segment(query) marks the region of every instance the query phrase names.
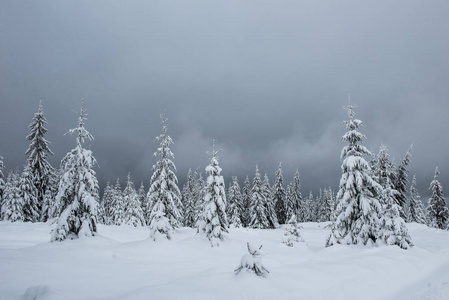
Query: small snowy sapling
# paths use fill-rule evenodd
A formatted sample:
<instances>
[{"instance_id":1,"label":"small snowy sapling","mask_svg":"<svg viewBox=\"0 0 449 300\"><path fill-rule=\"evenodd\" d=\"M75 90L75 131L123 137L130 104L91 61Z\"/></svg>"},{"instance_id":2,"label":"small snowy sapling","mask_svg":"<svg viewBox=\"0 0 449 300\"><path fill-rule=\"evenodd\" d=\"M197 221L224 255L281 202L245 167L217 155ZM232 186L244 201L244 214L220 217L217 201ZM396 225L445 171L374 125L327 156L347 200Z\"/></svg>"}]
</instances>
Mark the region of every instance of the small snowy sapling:
<instances>
[{"instance_id":1,"label":"small snowy sapling","mask_svg":"<svg viewBox=\"0 0 449 300\"><path fill-rule=\"evenodd\" d=\"M263 245L261 245L258 249L254 248L248 243L247 242L247 246L249 253L250 254L244 254L241 259L239 267L235 270L233 271L238 275L243 268L244 268L255 273L256 275L261 276L265 275L270 272L263 266L261 259L261 255L259 252Z\"/></svg>"}]
</instances>

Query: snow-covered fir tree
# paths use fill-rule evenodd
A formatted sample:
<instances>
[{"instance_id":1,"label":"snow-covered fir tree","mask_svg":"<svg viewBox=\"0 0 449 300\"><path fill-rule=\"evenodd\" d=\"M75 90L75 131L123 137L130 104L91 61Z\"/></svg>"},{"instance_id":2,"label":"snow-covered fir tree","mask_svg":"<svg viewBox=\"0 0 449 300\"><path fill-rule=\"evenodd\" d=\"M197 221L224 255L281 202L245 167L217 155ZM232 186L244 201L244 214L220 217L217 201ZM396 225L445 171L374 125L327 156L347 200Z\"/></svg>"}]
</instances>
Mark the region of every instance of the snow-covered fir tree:
<instances>
[{"instance_id":1,"label":"snow-covered fir tree","mask_svg":"<svg viewBox=\"0 0 449 300\"><path fill-rule=\"evenodd\" d=\"M283 184L282 164L280 162L278 168L276 172L276 179L275 183L273 187L273 201L275 204L275 208L277 219L280 224L285 224L287 220L287 215L292 215L294 208L294 203L286 203L286 193Z\"/></svg>"},{"instance_id":2,"label":"snow-covered fir tree","mask_svg":"<svg viewBox=\"0 0 449 300\"><path fill-rule=\"evenodd\" d=\"M395 198L398 193L394 188L394 184L391 180L392 176L391 173L394 172L394 165L391 161L386 146L382 145L379 152L377 159L378 166L377 166L376 170L378 174L377 182L381 185L382 189L379 194L379 199L383 207L381 218L381 222L378 234L378 239L389 245L397 245L405 250L414 245L413 244L404 220L400 216L400 210Z\"/></svg>"},{"instance_id":3,"label":"snow-covered fir tree","mask_svg":"<svg viewBox=\"0 0 449 300\"><path fill-rule=\"evenodd\" d=\"M198 232L200 232L200 229L204 228L204 209L205 187L205 183L203 178L202 173L199 173L197 181L196 179L194 194L195 211L195 215L197 220L195 224L196 229L197 228Z\"/></svg>"},{"instance_id":4,"label":"snow-covered fir tree","mask_svg":"<svg viewBox=\"0 0 449 300\"><path fill-rule=\"evenodd\" d=\"M251 218L249 225L249 227L253 228L257 228L264 229L270 228L270 224L267 217L268 213L267 208L266 198L264 197L263 190L263 184L261 180L259 171L258 166L256 166L255 175L253 182L253 186L251 192L251 201L249 209L249 214Z\"/></svg>"},{"instance_id":5,"label":"snow-covered fir tree","mask_svg":"<svg viewBox=\"0 0 449 300\"><path fill-rule=\"evenodd\" d=\"M230 225L237 227L242 227L243 225L242 219L243 213L242 209L243 205L243 200L237 176L233 176L232 181L229 186L227 196L228 203L227 208L227 214L229 221Z\"/></svg>"},{"instance_id":6,"label":"snow-covered fir tree","mask_svg":"<svg viewBox=\"0 0 449 300\"><path fill-rule=\"evenodd\" d=\"M3 196L6 185L4 178L4 174L3 171L4 167L3 158L4 157L0 156L0 217L1 215L1 208L3 201Z\"/></svg>"},{"instance_id":7,"label":"snow-covered fir tree","mask_svg":"<svg viewBox=\"0 0 449 300\"><path fill-rule=\"evenodd\" d=\"M33 174L31 174L30 165L26 164L23 171L20 176L20 182L19 186L20 190L20 196L24 204L23 209L24 217L24 221L29 222L35 222L39 221L40 217L40 213L39 204L37 200L37 190L33 183Z\"/></svg>"},{"instance_id":8,"label":"snow-covered fir tree","mask_svg":"<svg viewBox=\"0 0 449 300\"><path fill-rule=\"evenodd\" d=\"M278 227L279 225L275 209L275 204L273 194L273 192L271 188L267 174L264 175L264 180L262 185L263 187L263 195L265 199L265 203L267 212L267 219L269 223L269 228L273 229Z\"/></svg>"},{"instance_id":9,"label":"snow-covered fir tree","mask_svg":"<svg viewBox=\"0 0 449 300\"><path fill-rule=\"evenodd\" d=\"M112 225L113 223L113 207L114 193L114 189L111 185L109 181L108 181L104 189L103 193L102 202L104 209L104 221L105 225Z\"/></svg>"},{"instance_id":10,"label":"snow-covered fir tree","mask_svg":"<svg viewBox=\"0 0 449 300\"><path fill-rule=\"evenodd\" d=\"M161 238L170 239L174 229L182 225L182 216L181 212L182 208L181 193L177 185L178 181L175 174L176 168L172 160L175 156L170 149L170 145L174 143L171 138L167 133L167 129L168 125L166 116L161 114L162 122L162 133L155 139L160 142L160 146L154 154L159 159L153 167L154 172L151 178L149 191L147 195L151 207L151 212L149 217L150 233L150 239L155 240Z\"/></svg>"},{"instance_id":11,"label":"snow-covered fir tree","mask_svg":"<svg viewBox=\"0 0 449 300\"><path fill-rule=\"evenodd\" d=\"M2 220L14 222L19 221L24 221L23 207L24 205L23 198L20 194L20 177L18 171L14 171L9 173L5 187L3 198L2 207Z\"/></svg>"},{"instance_id":12,"label":"snow-covered fir tree","mask_svg":"<svg viewBox=\"0 0 449 300\"><path fill-rule=\"evenodd\" d=\"M47 160L48 156L53 154L49 147L49 142L43 137L47 131L45 127L47 121L44 115L42 104L40 104L37 112L34 116L29 126L30 133L26 138L31 142L26 152L28 165L27 170L29 178L33 186L32 189L36 191L34 195L28 200L36 203L30 206L36 206L38 210L38 216L36 219L34 216L26 215L28 221L46 221L49 213L46 211L42 212L46 190L51 188L52 182L56 172Z\"/></svg>"},{"instance_id":13,"label":"snow-covered fir tree","mask_svg":"<svg viewBox=\"0 0 449 300\"><path fill-rule=\"evenodd\" d=\"M292 184L294 184L293 185L292 189L295 196L296 209L295 210L296 215L299 222L303 222L304 221L305 209L305 204L302 196L301 189L301 183L299 174L299 170L296 171Z\"/></svg>"},{"instance_id":14,"label":"snow-covered fir tree","mask_svg":"<svg viewBox=\"0 0 449 300\"><path fill-rule=\"evenodd\" d=\"M366 244L377 241L378 231L380 223L379 216L382 210L381 204L375 197L375 189L381 189L380 185L371 177L369 165L362 155L371 155L371 152L365 147L361 143L365 136L357 130L362 125L362 121L354 118L354 106L348 105L346 108L350 119L344 122L348 131L341 138L349 144L343 148L341 153L342 167L342 176L340 180L339 189L337 196L337 206L335 214L336 218L332 225L331 233L326 242L326 246L331 246L335 244Z\"/></svg>"},{"instance_id":15,"label":"snow-covered fir tree","mask_svg":"<svg viewBox=\"0 0 449 300\"><path fill-rule=\"evenodd\" d=\"M224 181L221 175L222 169L219 167L218 154L221 150L215 151L215 141L213 141L213 148L211 154L211 163L206 168L206 170L209 174L206 185L204 203L204 226L203 230L210 241L212 247L219 246L220 242L224 238L223 233L228 231L229 226L226 213L226 198Z\"/></svg>"},{"instance_id":16,"label":"snow-covered fir tree","mask_svg":"<svg viewBox=\"0 0 449 300\"><path fill-rule=\"evenodd\" d=\"M432 194L428 201L427 214L428 220L428 224L430 227L442 229L447 229L449 224L449 209L447 205L445 200L442 186L438 179L440 172L436 166L434 178L430 185L430 189L432 192Z\"/></svg>"},{"instance_id":17,"label":"snow-covered fir tree","mask_svg":"<svg viewBox=\"0 0 449 300\"><path fill-rule=\"evenodd\" d=\"M123 192L123 196L125 207L125 211L124 218L125 224L134 226L135 227L141 226L145 226L145 222L143 213L141 205L138 196L137 192L131 179L131 176L129 172L127 179L127 183L125 188Z\"/></svg>"},{"instance_id":18,"label":"snow-covered fir tree","mask_svg":"<svg viewBox=\"0 0 449 300\"><path fill-rule=\"evenodd\" d=\"M323 197L322 202L320 206L320 221L323 222L330 221L332 216L334 207L334 203L332 195L332 190L331 188L327 189L325 188L323 192Z\"/></svg>"},{"instance_id":19,"label":"snow-covered fir tree","mask_svg":"<svg viewBox=\"0 0 449 300\"><path fill-rule=\"evenodd\" d=\"M138 198L138 200L140 204L143 214L145 223L144 225L146 225L146 220L145 216L146 214L145 210L146 206L146 195L145 188L143 182L141 182L141 184L137 192Z\"/></svg>"},{"instance_id":20,"label":"snow-covered fir tree","mask_svg":"<svg viewBox=\"0 0 449 300\"><path fill-rule=\"evenodd\" d=\"M312 191L310 191L309 194L308 198L305 200L304 219L305 222L314 222L316 218L315 213L315 200Z\"/></svg>"},{"instance_id":21,"label":"snow-covered fir tree","mask_svg":"<svg viewBox=\"0 0 449 300\"><path fill-rule=\"evenodd\" d=\"M193 228L196 224L195 205L195 198L194 200L195 195L196 181L197 172L196 171L192 173L192 169L189 169L186 182L184 185L182 192L182 201L184 209L183 220L184 218L184 226Z\"/></svg>"},{"instance_id":22,"label":"snow-covered fir tree","mask_svg":"<svg viewBox=\"0 0 449 300\"><path fill-rule=\"evenodd\" d=\"M283 243L290 247L293 247L295 243L302 242L304 241L301 236L299 229L299 227L296 215L292 215L284 229Z\"/></svg>"},{"instance_id":23,"label":"snow-covered fir tree","mask_svg":"<svg viewBox=\"0 0 449 300\"><path fill-rule=\"evenodd\" d=\"M417 190L416 176L413 176L412 182L410 188L410 200L408 212L408 217L407 221L410 222L414 222L422 224L426 224L426 220L425 209L423 204L420 198L420 196Z\"/></svg>"},{"instance_id":24,"label":"snow-covered fir tree","mask_svg":"<svg viewBox=\"0 0 449 300\"><path fill-rule=\"evenodd\" d=\"M113 190L112 201L111 209L112 223L114 225L121 225L125 223L125 202L122 191L119 178L118 178L115 186Z\"/></svg>"},{"instance_id":25,"label":"snow-covered fir tree","mask_svg":"<svg viewBox=\"0 0 449 300\"><path fill-rule=\"evenodd\" d=\"M250 208L252 196L250 181L248 176L247 175L243 185L242 194L242 201L243 205L242 210L242 222L244 227L248 227L251 223Z\"/></svg>"},{"instance_id":26,"label":"snow-covered fir tree","mask_svg":"<svg viewBox=\"0 0 449 300\"><path fill-rule=\"evenodd\" d=\"M294 215L298 216L297 215L298 210L294 208L294 207L298 207L295 205L297 202L295 193L293 189L293 183L289 183L287 186L286 193L286 200L287 206L290 206L290 209L288 209L287 214L287 220L291 220L289 219ZM293 204L293 209L292 206L291 206Z\"/></svg>"},{"instance_id":27,"label":"snow-covered fir tree","mask_svg":"<svg viewBox=\"0 0 449 300\"><path fill-rule=\"evenodd\" d=\"M82 101L79 122L77 127L69 131L70 135L77 134L76 143L76 147L69 152L61 161L62 174L56 199L60 207L60 214L57 221L56 226L52 231L51 241L62 241L68 238L91 236L96 234L97 230L97 213L99 198L99 187L95 172L93 168L98 165L91 151L83 148L83 144L85 140L93 141L93 136L84 128L84 121L87 115Z\"/></svg>"},{"instance_id":28,"label":"snow-covered fir tree","mask_svg":"<svg viewBox=\"0 0 449 300\"><path fill-rule=\"evenodd\" d=\"M49 176L49 180L47 188L44 195L44 200L41 212L41 221L45 222L46 221L55 217L59 216L59 209L58 204L56 200L56 196L58 192L58 187L60 178L58 172L56 172Z\"/></svg>"},{"instance_id":29,"label":"snow-covered fir tree","mask_svg":"<svg viewBox=\"0 0 449 300\"><path fill-rule=\"evenodd\" d=\"M410 146L404 158L398 168L396 173L397 173L394 183L394 189L398 192L395 196L395 200L399 207L400 216L405 220L407 219L406 206L408 202L407 195L407 187L409 182L407 178L408 174L408 166L411 161L411 156L412 146Z\"/></svg>"}]
</instances>

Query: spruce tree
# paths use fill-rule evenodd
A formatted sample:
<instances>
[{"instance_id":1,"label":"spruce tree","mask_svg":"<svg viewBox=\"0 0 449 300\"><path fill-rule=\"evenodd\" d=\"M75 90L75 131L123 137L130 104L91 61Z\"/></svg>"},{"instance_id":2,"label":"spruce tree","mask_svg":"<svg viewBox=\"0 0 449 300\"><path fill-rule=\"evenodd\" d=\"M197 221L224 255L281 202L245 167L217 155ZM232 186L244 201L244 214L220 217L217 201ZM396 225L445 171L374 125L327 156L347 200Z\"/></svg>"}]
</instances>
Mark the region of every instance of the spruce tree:
<instances>
[{"instance_id":1,"label":"spruce tree","mask_svg":"<svg viewBox=\"0 0 449 300\"><path fill-rule=\"evenodd\" d=\"M215 142L214 140L212 152L210 153L211 157L211 163L206 168L206 172L209 173L205 190L204 207L204 228L203 230L210 241L212 247L219 246L220 242L224 237L222 232L228 232L229 225L227 220L226 209L226 198L224 181L221 175L222 169L219 167L218 154L221 150L215 151Z\"/></svg>"},{"instance_id":2,"label":"spruce tree","mask_svg":"<svg viewBox=\"0 0 449 300\"><path fill-rule=\"evenodd\" d=\"M299 171L297 170L294 177L293 182L292 190L295 196L295 201L296 205L295 208L295 212L297 216L298 222L304 222L305 208L305 204L302 196L301 189L301 184L300 180Z\"/></svg>"},{"instance_id":3,"label":"spruce tree","mask_svg":"<svg viewBox=\"0 0 449 300\"><path fill-rule=\"evenodd\" d=\"M123 192L123 196L125 207L125 211L124 218L125 224L135 226L133 227L144 226L145 222L143 213L137 192L131 179L131 176L129 172L127 179L127 184Z\"/></svg>"},{"instance_id":4,"label":"spruce tree","mask_svg":"<svg viewBox=\"0 0 449 300\"><path fill-rule=\"evenodd\" d=\"M78 126L68 132L72 135L77 133L76 146L61 160L62 174L56 199L60 207L60 214L57 221L56 226L52 231L51 241L61 241L70 238L95 235L97 231L97 213L99 198L99 187L95 172L93 168L98 165L96 159L92 156L92 151L83 148L83 144L86 139L92 141L94 137L84 128L84 121L87 115L82 101Z\"/></svg>"},{"instance_id":5,"label":"spruce tree","mask_svg":"<svg viewBox=\"0 0 449 300\"><path fill-rule=\"evenodd\" d=\"M196 180L194 192L195 214L197 221L195 224L196 229L197 228L198 232L200 232L200 229L204 228L204 206L205 188L205 184L202 175L202 173L200 173L197 180Z\"/></svg>"},{"instance_id":6,"label":"spruce tree","mask_svg":"<svg viewBox=\"0 0 449 300\"><path fill-rule=\"evenodd\" d=\"M298 209L294 209L298 207L297 205L297 201L293 186L293 183L289 183L286 190L286 199L287 207L289 207L287 213L287 219L290 220L293 215L297 216Z\"/></svg>"},{"instance_id":7,"label":"spruce tree","mask_svg":"<svg viewBox=\"0 0 449 300\"><path fill-rule=\"evenodd\" d=\"M195 202L194 195L195 197L196 180L197 172L192 173L190 168L187 175L187 180L185 184L182 191L182 201L184 209L184 226L193 228L196 222L195 209Z\"/></svg>"},{"instance_id":8,"label":"spruce tree","mask_svg":"<svg viewBox=\"0 0 449 300\"><path fill-rule=\"evenodd\" d=\"M391 179L391 175L394 171L394 165L391 161L386 146L382 145L380 148L379 154L377 160L378 166L376 170L378 173L377 182L381 185L382 189L379 194L379 199L383 207L381 218L381 222L378 234L378 239L389 245L397 245L405 250L414 245L413 244L404 221L400 216L399 210L400 212L399 206L396 202L396 197L398 193L394 188L394 185Z\"/></svg>"},{"instance_id":9,"label":"spruce tree","mask_svg":"<svg viewBox=\"0 0 449 300\"><path fill-rule=\"evenodd\" d=\"M113 191L112 202L112 211L111 209L112 217L112 224L115 225L121 225L125 223L125 203L120 183L118 178L115 186Z\"/></svg>"},{"instance_id":10,"label":"spruce tree","mask_svg":"<svg viewBox=\"0 0 449 300\"><path fill-rule=\"evenodd\" d=\"M382 211L382 207L380 203L375 197L375 189L381 189L378 183L371 177L369 165L363 157L363 155L371 155L371 152L365 147L361 143L365 136L357 130L363 123L359 120L354 118L354 106L349 105L346 107L349 118L345 123L348 132L341 138L349 144L343 148L341 153L342 167L342 176L340 180L339 189L337 196L336 220L332 225L331 233L326 242L326 246L331 246L335 244L366 244L370 242L376 242L378 234L379 224L379 215Z\"/></svg>"},{"instance_id":11,"label":"spruce tree","mask_svg":"<svg viewBox=\"0 0 449 300\"><path fill-rule=\"evenodd\" d=\"M305 222L314 222L315 220L315 202L314 197L312 191L310 191L309 194L308 198L305 201Z\"/></svg>"},{"instance_id":12,"label":"spruce tree","mask_svg":"<svg viewBox=\"0 0 449 300\"><path fill-rule=\"evenodd\" d=\"M2 215L1 210L2 212L1 207L3 202L3 198L4 192L6 185L5 183L3 170L4 168L3 158L4 157L0 156L0 216Z\"/></svg>"},{"instance_id":13,"label":"spruce tree","mask_svg":"<svg viewBox=\"0 0 449 300\"><path fill-rule=\"evenodd\" d=\"M58 192L59 178L58 172L54 172L54 173L50 175L47 187L44 196L43 204L41 212L41 221L46 222L47 220L55 218L59 215L59 209L57 203L55 199Z\"/></svg>"},{"instance_id":14,"label":"spruce tree","mask_svg":"<svg viewBox=\"0 0 449 300\"><path fill-rule=\"evenodd\" d=\"M19 180L20 196L24 204L23 208L24 216L24 221L29 222L35 222L39 221L40 217L40 211L37 200L37 190L33 183L33 176L31 173L30 166L26 164L22 173Z\"/></svg>"},{"instance_id":15,"label":"spruce tree","mask_svg":"<svg viewBox=\"0 0 449 300\"><path fill-rule=\"evenodd\" d=\"M292 215L294 208L294 204L286 201L286 193L283 186L282 164L280 162L276 174L276 179L275 184L273 188L273 201L275 204L275 208L277 219L280 224L285 224L287 220L287 217Z\"/></svg>"},{"instance_id":16,"label":"spruce tree","mask_svg":"<svg viewBox=\"0 0 449 300\"><path fill-rule=\"evenodd\" d=\"M397 192L395 199L396 203L399 207L400 216L405 220L407 219L406 206L408 201L406 195L407 191L407 187L409 182L407 178L409 172L407 168L411 161L411 154L412 146L410 146L404 158L399 166L397 170L397 174L396 179L394 183L394 188Z\"/></svg>"},{"instance_id":17,"label":"spruce tree","mask_svg":"<svg viewBox=\"0 0 449 300\"><path fill-rule=\"evenodd\" d=\"M24 205L23 198L20 194L20 177L18 171L14 171L9 173L5 187L3 198L2 207L2 212L1 219L5 221L9 221L13 222L20 221L24 221L23 209Z\"/></svg>"},{"instance_id":18,"label":"spruce tree","mask_svg":"<svg viewBox=\"0 0 449 300\"><path fill-rule=\"evenodd\" d=\"M416 176L413 176L412 182L410 188L410 200L408 214L408 222L415 222L421 224L426 224L426 220L425 209L423 204L420 198L420 196L417 190Z\"/></svg>"},{"instance_id":19,"label":"spruce tree","mask_svg":"<svg viewBox=\"0 0 449 300\"><path fill-rule=\"evenodd\" d=\"M229 186L227 196L228 201L227 212L228 217L230 225L237 227L242 227L243 225L242 219L243 213L242 209L243 205L243 200L238 182L237 176L233 176L232 181Z\"/></svg>"},{"instance_id":20,"label":"spruce tree","mask_svg":"<svg viewBox=\"0 0 449 300\"><path fill-rule=\"evenodd\" d=\"M438 167L436 167L435 172L434 178L430 185L430 189L432 192L432 194L428 201L427 213L428 219L428 224L430 227L442 229L447 229L449 224L449 209L447 205L445 200L442 186L438 179L439 173Z\"/></svg>"},{"instance_id":21,"label":"spruce tree","mask_svg":"<svg viewBox=\"0 0 449 300\"><path fill-rule=\"evenodd\" d=\"M250 208L252 196L250 181L247 175L246 177L242 191L242 200L243 204L242 211L242 222L244 227L248 227L251 223Z\"/></svg>"},{"instance_id":22,"label":"spruce tree","mask_svg":"<svg viewBox=\"0 0 449 300\"><path fill-rule=\"evenodd\" d=\"M257 165L256 167L255 176L253 182L253 186L251 192L251 201L249 209L249 213L251 220L248 226L252 228L257 228L266 229L270 227L269 222L267 218L268 213L267 210L266 199L263 194L263 184L261 180L259 171Z\"/></svg>"},{"instance_id":23,"label":"spruce tree","mask_svg":"<svg viewBox=\"0 0 449 300\"><path fill-rule=\"evenodd\" d=\"M333 205L334 207L332 196L332 192L331 188L327 189L324 189L323 194L323 198L321 206L320 221L323 222L330 221L333 213Z\"/></svg>"},{"instance_id":24,"label":"spruce tree","mask_svg":"<svg viewBox=\"0 0 449 300\"><path fill-rule=\"evenodd\" d=\"M109 181L108 181L105 188L104 188L102 201L104 209L104 216L105 214L104 221L105 225L112 225L113 223L113 209L114 193L114 189L111 185Z\"/></svg>"},{"instance_id":25,"label":"spruce tree","mask_svg":"<svg viewBox=\"0 0 449 300\"><path fill-rule=\"evenodd\" d=\"M293 247L295 243L301 242L305 242L304 241L301 236L299 229L299 227L296 215L292 215L289 220L287 225L285 226L284 233L283 241L281 241L289 247Z\"/></svg>"},{"instance_id":26,"label":"spruce tree","mask_svg":"<svg viewBox=\"0 0 449 300\"><path fill-rule=\"evenodd\" d=\"M27 158L27 171L29 178L27 179L34 186L31 188L37 192L28 200L36 203L30 205L38 208L38 217L37 217L26 214L27 220L34 221L47 221L48 211L41 212L44 205L44 197L47 189L51 188L52 179L55 175L55 170L49 163L46 158L54 153L49 148L49 142L43 137L48 130L44 127L47 121L44 115L42 104L40 104L37 112L34 116L29 126L30 133L26 138L31 142L26 152Z\"/></svg>"},{"instance_id":27,"label":"spruce tree","mask_svg":"<svg viewBox=\"0 0 449 300\"><path fill-rule=\"evenodd\" d=\"M138 191L137 192L138 196L138 200L140 204L144 216L145 224L143 225L146 225L146 221L145 217L146 213L145 211L146 203L146 195L145 188L143 183L142 181Z\"/></svg>"},{"instance_id":28,"label":"spruce tree","mask_svg":"<svg viewBox=\"0 0 449 300\"><path fill-rule=\"evenodd\" d=\"M269 228L273 229L278 227L279 225L275 209L275 204L273 194L273 192L271 188L267 174L265 174L263 184L262 183L263 188L264 204L265 202L267 213L267 219L269 223Z\"/></svg>"},{"instance_id":29,"label":"spruce tree","mask_svg":"<svg viewBox=\"0 0 449 300\"><path fill-rule=\"evenodd\" d=\"M182 218L181 211L182 207L180 190L177 185L178 181L175 174L176 167L171 159L175 157L169 147L173 142L171 138L167 133L167 129L168 125L166 116L161 114L162 122L162 133L155 139L161 143L154 155L159 158L157 162L153 167L154 171L150 181L150 186L148 194L148 201L152 207L149 219L150 229L150 238L155 241L160 237L170 239L174 229L182 225Z\"/></svg>"}]
</instances>

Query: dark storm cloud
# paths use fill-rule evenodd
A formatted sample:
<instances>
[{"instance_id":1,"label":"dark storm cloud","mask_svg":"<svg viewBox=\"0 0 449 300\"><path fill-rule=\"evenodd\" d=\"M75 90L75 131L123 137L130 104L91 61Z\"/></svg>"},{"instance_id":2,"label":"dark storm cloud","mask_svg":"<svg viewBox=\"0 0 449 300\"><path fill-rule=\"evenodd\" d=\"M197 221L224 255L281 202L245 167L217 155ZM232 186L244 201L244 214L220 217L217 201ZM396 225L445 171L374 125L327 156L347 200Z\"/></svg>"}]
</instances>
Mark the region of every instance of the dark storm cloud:
<instances>
[{"instance_id":1,"label":"dark storm cloud","mask_svg":"<svg viewBox=\"0 0 449 300\"><path fill-rule=\"evenodd\" d=\"M449 184L449 138L446 132L448 127L449 97L449 40L449 3L445 1L398 1L385 3L352 1L194 1L76 1L2 2L0 12L0 134L2 142L0 152L8 168L23 165L28 126L41 98L49 121L47 137L55 154L50 161L56 166L65 153L75 145L74 138L62 135L76 125L76 116L70 110L79 110L80 101L84 96L89 115L86 126L97 139L89 144L101 166L97 173L101 181L123 179L130 170L136 182L148 182L157 144L153 141L160 131L159 114L166 108L170 123L169 132L175 142L173 149L179 177L182 182L188 168L205 167L213 137L223 150L220 157L225 176L237 174L242 181L247 173L252 178L256 164L273 179L279 161L283 162L286 182L290 181L295 171L299 169L305 193L330 185L336 188L340 175L340 138L345 130L341 121L347 117L343 107L350 91L354 103L359 106L356 116L365 122L366 145L377 153L380 144L385 143L398 163L410 145L414 143L411 172L416 173L422 194L426 194L435 166L439 165L443 184Z\"/></svg>"}]
</instances>

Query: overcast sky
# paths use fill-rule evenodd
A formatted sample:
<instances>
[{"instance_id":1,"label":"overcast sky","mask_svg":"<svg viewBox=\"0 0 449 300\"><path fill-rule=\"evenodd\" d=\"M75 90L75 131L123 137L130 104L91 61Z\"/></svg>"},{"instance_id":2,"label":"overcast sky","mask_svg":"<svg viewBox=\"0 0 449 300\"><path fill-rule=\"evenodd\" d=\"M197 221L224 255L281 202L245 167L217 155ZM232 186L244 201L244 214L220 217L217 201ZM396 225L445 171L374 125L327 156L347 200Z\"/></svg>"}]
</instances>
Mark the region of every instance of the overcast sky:
<instances>
[{"instance_id":1,"label":"overcast sky","mask_svg":"<svg viewBox=\"0 0 449 300\"><path fill-rule=\"evenodd\" d=\"M28 126L41 100L48 123L46 136L55 155L49 159L56 168L64 155L76 145L74 137L62 135L77 125L77 112L83 97L89 114L86 126L96 139L85 146L91 148L100 165L97 174L101 184L125 177L129 170L137 185L143 180L147 189L157 145L155 138L161 130L159 114L166 109L170 124L169 132L175 143L173 147L179 180L183 183L188 168L205 167L210 160L206 153L210 149L213 137L222 150L220 162L227 183L232 175L238 175L241 183L246 175L253 179L255 165L273 181L278 162L283 162L285 182L290 182L295 171L299 169L305 195L327 185L337 188L340 177L340 152L344 144L340 140L345 131L342 121L348 117L342 108L347 102L347 93L358 107L356 117L364 121L365 145L377 153L381 143L386 144L398 164L410 145L414 144L411 173L416 174L421 195L426 195L436 166L440 166L442 187L449 188L449 1L315 1L269 1L265 0L187 1L46 1L0 1L0 148L7 170L23 165L28 142L25 138L29 133Z\"/></svg>"}]
</instances>

